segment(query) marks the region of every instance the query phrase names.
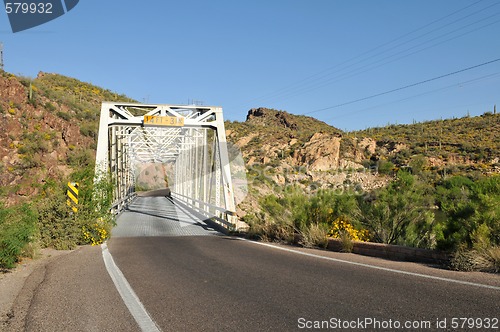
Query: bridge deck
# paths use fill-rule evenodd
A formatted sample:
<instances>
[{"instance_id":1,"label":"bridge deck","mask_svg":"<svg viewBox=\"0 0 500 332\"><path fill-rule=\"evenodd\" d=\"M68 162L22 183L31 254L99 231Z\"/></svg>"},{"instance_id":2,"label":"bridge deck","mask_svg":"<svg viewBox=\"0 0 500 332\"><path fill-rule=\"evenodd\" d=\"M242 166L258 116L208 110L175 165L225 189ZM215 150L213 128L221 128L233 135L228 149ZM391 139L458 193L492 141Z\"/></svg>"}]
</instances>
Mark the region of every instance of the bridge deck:
<instances>
[{"instance_id":1,"label":"bridge deck","mask_svg":"<svg viewBox=\"0 0 500 332\"><path fill-rule=\"evenodd\" d=\"M136 197L126 210L117 218L117 225L112 229L112 237L130 237L153 236L181 236L204 235L213 235L220 234L209 226L199 217L195 213L184 206L178 204L174 204L171 200L165 197Z\"/></svg>"}]
</instances>

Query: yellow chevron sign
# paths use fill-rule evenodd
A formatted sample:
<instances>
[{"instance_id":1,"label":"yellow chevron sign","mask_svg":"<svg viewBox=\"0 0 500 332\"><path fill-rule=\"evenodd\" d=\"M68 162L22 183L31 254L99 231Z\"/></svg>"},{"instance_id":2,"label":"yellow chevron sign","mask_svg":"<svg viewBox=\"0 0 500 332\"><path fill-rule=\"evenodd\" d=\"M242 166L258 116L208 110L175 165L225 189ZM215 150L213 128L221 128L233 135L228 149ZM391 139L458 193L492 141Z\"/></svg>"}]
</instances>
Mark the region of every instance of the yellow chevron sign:
<instances>
[{"instance_id":1,"label":"yellow chevron sign","mask_svg":"<svg viewBox=\"0 0 500 332\"><path fill-rule=\"evenodd\" d=\"M77 206L78 204L78 190L79 184L74 182L68 182L68 186L67 195L68 199L67 200L67 205L70 206L75 214L78 210Z\"/></svg>"}]
</instances>

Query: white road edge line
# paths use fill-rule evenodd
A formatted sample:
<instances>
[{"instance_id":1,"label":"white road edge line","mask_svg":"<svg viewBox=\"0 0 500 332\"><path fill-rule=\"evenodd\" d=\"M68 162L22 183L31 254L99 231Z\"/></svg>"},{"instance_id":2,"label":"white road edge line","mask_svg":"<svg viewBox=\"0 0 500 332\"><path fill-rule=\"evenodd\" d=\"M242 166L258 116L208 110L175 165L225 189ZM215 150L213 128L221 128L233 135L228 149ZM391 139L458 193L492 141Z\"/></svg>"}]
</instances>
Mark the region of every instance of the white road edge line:
<instances>
[{"instance_id":1,"label":"white road edge line","mask_svg":"<svg viewBox=\"0 0 500 332\"><path fill-rule=\"evenodd\" d=\"M368 264L349 261L330 257L323 256L282 247L277 246L272 244L254 241L242 238L237 238L243 241L284 251L301 255L337 262L358 266L401 274L424 278L465 285L486 288L500 291L500 287L496 286L489 285L459 280L435 276L417 273L394 269L377 266Z\"/></svg>"},{"instance_id":2,"label":"white road edge line","mask_svg":"<svg viewBox=\"0 0 500 332\"><path fill-rule=\"evenodd\" d=\"M106 241L101 246L104 261L106 268L118 291L122 299L142 331L145 332L161 332L161 330L153 320L130 285L121 271L115 263L108 249Z\"/></svg>"}]
</instances>

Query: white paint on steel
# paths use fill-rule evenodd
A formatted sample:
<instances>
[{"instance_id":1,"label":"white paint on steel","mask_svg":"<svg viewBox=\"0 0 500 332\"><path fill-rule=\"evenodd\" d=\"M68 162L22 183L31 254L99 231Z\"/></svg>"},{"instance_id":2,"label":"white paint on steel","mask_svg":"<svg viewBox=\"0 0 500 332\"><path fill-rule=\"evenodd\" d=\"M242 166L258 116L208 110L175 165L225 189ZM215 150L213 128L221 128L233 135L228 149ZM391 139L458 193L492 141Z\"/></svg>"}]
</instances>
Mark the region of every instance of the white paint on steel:
<instances>
[{"instance_id":1,"label":"white paint on steel","mask_svg":"<svg viewBox=\"0 0 500 332\"><path fill-rule=\"evenodd\" d=\"M172 173L168 183L173 192L194 200L209 203L214 199L217 207L231 212L235 212L235 203L222 108L212 106L147 104L108 102L102 102L96 158L96 178L110 173L114 188L113 207L116 212L120 212L130 203L134 196L137 167L142 163L152 163L171 164ZM144 125L144 116L166 116L182 118L185 126L177 127ZM201 205L205 212L214 216L221 216L220 210L211 210L209 205ZM223 215L232 226L236 225L233 213L227 213ZM206 146L209 144L208 136L213 138L214 145L212 149Z\"/></svg>"},{"instance_id":2,"label":"white paint on steel","mask_svg":"<svg viewBox=\"0 0 500 332\"><path fill-rule=\"evenodd\" d=\"M441 277L418 273L411 272L389 268L368 264L355 262L324 256L314 254L306 252L299 251L266 243L253 241L241 238L237 238L243 241L271 248L296 254L320 259L342 263L379 270L422 278L430 279L452 283L460 284L470 286L492 289L495 290L500 291L500 287L496 286L489 285L465 281L458 280L449 278Z\"/></svg>"},{"instance_id":3,"label":"white paint on steel","mask_svg":"<svg viewBox=\"0 0 500 332\"><path fill-rule=\"evenodd\" d=\"M132 288L121 271L115 263L109 251L106 242L101 245L104 262L107 270L125 304L142 331L147 332L160 332L161 330L153 320Z\"/></svg>"}]
</instances>

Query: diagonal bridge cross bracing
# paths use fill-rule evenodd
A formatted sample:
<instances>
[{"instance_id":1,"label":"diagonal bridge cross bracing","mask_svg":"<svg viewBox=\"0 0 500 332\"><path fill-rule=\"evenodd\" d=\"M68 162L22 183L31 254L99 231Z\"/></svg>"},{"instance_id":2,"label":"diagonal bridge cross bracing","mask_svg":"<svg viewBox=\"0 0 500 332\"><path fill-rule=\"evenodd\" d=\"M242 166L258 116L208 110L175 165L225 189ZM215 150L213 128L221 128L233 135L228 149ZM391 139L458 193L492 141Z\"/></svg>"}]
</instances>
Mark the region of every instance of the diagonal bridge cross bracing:
<instances>
[{"instance_id":1,"label":"diagonal bridge cross bracing","mask_svg":"<svg viewBox=\"0 0 500 332\"><path fill-rule=\"evenodd\" d=\"M137 175L142 165L149 163L162 164L173 198L182 201L209 218L213 218L227 228L233 228L235 224L235 203L223 117L222 108L210 106L182 105L168 105L102 102L96 158L96 178L110 173L113 186L113 211L117 213L123 210L136 195Z\"/></svg>"}]
</instances>

